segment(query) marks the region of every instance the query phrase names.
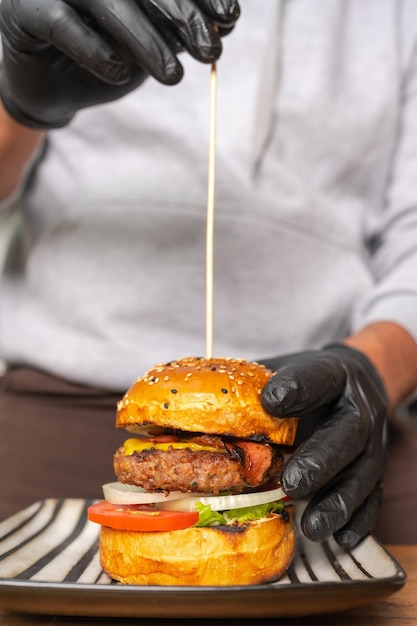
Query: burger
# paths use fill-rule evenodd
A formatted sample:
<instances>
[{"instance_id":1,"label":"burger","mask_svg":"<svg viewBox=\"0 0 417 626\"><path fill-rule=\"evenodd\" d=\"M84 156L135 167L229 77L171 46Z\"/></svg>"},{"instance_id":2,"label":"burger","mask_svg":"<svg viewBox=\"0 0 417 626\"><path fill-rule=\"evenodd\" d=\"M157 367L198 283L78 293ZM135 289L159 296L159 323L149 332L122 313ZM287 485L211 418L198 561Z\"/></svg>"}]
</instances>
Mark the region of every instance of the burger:
<instances>
[{"instance_id":1,"label":"burger","mask_svg":"<svg viewBox=\"0 0 417 626\"><path fill-rule=\"evenodd\" d=\"M295 546L293 507L288 501L279 483L285 451L294 443L297 425L297 418L274 418L264 411L260 402L261 391L274 373L262 365L241 359L188 357L155 366L129 388L117 406L116 427L127 429L132 436L115 452L114 465L117 482L103 485L104 499L89 507L89 519L101 525L99 549L101 565L111 578L126 584L151 585L196 585L215 586L260 584L278 579L292 562Z\"/></svg>"}]
</instances>

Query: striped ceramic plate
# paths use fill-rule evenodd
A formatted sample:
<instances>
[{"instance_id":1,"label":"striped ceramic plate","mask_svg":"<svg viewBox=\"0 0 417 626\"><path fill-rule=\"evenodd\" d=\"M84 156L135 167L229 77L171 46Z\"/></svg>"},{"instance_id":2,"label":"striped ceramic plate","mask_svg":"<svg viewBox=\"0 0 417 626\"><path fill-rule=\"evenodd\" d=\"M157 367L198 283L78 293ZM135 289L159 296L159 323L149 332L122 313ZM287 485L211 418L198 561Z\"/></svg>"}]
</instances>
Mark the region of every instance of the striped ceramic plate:
<instances>
[{"instance_id":1,"label":"striped ceramic plate","mask_svg":"<svg viewBox=\"0 0 417 626\"><path fill-rule=\"evenodd\" d=\"M91 502L79 499L48 499L37 503L0 523L0 608L24 612L67 615L172 618L208 617L213 618L242 617L288 617L344 610L375 601L400 589L407 578L402 568L380 544L370 536L351 552L343 550L332 540L319 544L308 541L299 531L296 556L286 576L274 583L249 587L155 587L123 586L112 581L101 570L98 557L98 526L87 520L86 511ZM301 513L301 505L297 505L297 515Z\"/></svg>"}]
</instances>

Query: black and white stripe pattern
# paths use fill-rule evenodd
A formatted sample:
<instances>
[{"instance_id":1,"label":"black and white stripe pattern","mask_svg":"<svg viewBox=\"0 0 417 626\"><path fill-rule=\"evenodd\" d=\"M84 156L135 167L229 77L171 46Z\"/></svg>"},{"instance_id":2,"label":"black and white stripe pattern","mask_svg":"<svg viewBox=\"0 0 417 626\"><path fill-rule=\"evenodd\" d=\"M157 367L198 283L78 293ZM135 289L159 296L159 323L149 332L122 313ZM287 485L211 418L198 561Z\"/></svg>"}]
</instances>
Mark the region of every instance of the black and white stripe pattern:
<instances>
[{"instance_id":1,"label":"black and white stripe pattern","mask_svg":"<svg viewBox=\"0 0 417 626\"><path fill-rule=\"evenodd\" d=\"M8 578L17 581L55 581L64 583L111 583L110 579L101 570L98 559L98 537L99 527L87 521L87 508L93 501L77 500L59 500L49 499L35 504L24 511L8 519L0 525L0 578Z\"/></svg>"},{"instance_id":2,"label":"black and white stripe pattern","mask_svg":"<svg viewBox=\"0 0 417 626\"><path fill-rule=\"evenodd\" d=\"M87 521L87 508L93 502L79 499L49 499L36 503L0 524L0 609L2 605L2 584L23 585L59 583L63 589L77 585L103 586L116 591L115 587L122 593L126 588L112 581L101 569L98 557L98 543L99 525ZM296 556L286 575L277 582L260 586L276 592L283 588L302 587L325 583L342 585L354 582L364 584L377 582L398 584L405 580L405 575L401 568L379 543L370 537L350 552L341 549L333 539L320 544L309 542L299 531ZM246 592L242 586L242 599ZM302 512L297 504L297 514ZM165 591L161 586L160 593Z\"/></svg>"}]
</instances>

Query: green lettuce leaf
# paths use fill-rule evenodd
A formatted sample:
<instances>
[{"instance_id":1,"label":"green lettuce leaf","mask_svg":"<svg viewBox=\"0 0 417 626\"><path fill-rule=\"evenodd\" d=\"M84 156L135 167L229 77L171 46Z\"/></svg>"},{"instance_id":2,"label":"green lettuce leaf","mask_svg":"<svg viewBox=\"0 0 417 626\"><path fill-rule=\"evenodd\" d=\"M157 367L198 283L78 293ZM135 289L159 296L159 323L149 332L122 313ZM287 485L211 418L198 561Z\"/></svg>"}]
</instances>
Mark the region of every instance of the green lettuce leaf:
<instances>
[{"instance_id":1,"label":"green lettuce leaf","mask_svg":"<svg viewBox=\"0 0 417 626\"><path fill-rule=\"evenodd\" d=\"M243 523L263 518L270 513L283 513L285 509L285 503L281 501L279 502L273 502L247 507L238 508L220 512L212 510L210 505L205 505L200 502L195 503L196 508L199 512L199 521L193 526L203 527L225 525L235 520L240 523Z\"/></svg>"},{"instance_id":2,"label":"green lettuce leaf","mask_svg":"<svg viewBox=\"0 0 417 626\"><path fill-rule=\"evenodd\" d=\"M200 502L198 502L194 505L199 512L199 521L194 524L194 526L201 527L205 527L223 525L227 524L226 520L221 513L212 510L210 505L205 505Z\"/></svg>"}]
</instances>

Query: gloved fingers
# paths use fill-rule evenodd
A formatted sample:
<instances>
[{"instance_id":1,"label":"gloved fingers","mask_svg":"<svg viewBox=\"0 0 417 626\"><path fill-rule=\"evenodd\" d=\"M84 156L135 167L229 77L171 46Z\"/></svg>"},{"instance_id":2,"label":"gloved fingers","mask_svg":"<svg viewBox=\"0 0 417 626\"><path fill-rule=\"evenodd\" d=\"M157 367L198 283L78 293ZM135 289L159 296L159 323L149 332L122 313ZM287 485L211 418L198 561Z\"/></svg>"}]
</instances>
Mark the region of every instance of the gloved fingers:
<instances>
[{"instance_id":1,"label":"gloved fingers","mask_svg":"<svg viewBox=\"0 0 417 626\"><path fill-rule=\"evenodd\" d=\"M217 31L221 37L227 36L233 29L240 15L240 7L237 0L195 0L195 4L217 25Z\"/></svg>"},{"instance_id":2,"label":"gloved fingers","mask_svg":"<svg viewBox=\"0 0 417 626\"><path fill-rule=\"evenodd\" d=\"M210 18L214 22L221 26L228 28L233 27L240 15L240 8L238 0L194 0L195 4L200 8L202 12Z\"/></svg>"},{"instance_id":3,"label":"gloved fingers","mask_svg":"<svg viewBox=\"0 0 417 626\"><path fill-rule=\"evenodd\" d=\"M334 534L336 540L338 544L347 549L351 549L357 545L362 539L372 531L376 524L380 507L382 496L382 483L379 483L372 493L352 516L348 523Z\"/></svg>"},{"instance_id":4,"label":"gloved fingers","mask_svg":"<svg viewBox=\"0 0 417 626\"><path fill-rule=\"evenodd\" d=\"M361 455L367 444L369 439L371 425L369 421L360 419L356 412L343 411L329 415L321 421L312 434L294 453L288 460L283 470L282 481L284 489L289 496L296 498L310 497L320 489L330 482L345 468Z\"/></svg>"},{"instance_id":5,"label":"gloved fingers","mask_svg":"<svg viewBox=\"0 0 417 626\"><path fill-rule=\"evenodd\" d=\"M29 2L21 3L19 9L19 20L17 24L20 34L20 39L16 42L16 35L12 36L13 45L23 53L38 48L42 49L46 42L53 45L79 65L104 81L115 84L122 84L128 81L130 76L129 67L115 53L105 40L90 28L80 16L68 3L61 0L39 0L35 2ZM9 31L16 27L16 17L5 9L2 13L2 29L7 40Z\"/></svg>"},{"instance_id":6,"label":"gloved fingers","mask_svg":"<svg viewBox=\"0 0 417 626\"><path fill-rule=\"evenodd\" d=\"M157 0L137 0L138 5L163 34L174 50L178 51L184 48L193 56L201 62L213 62L218 58L221 52L221 45L220 38L230 33L240 15L240 8L237 0Z\"/></svg>"},{"instance_id":7,"label":"gloved fingers","mask_svg":"<svg viewBox=\"0 0 417 626\"><path fill-rule=\"evenodd\" d=\"M292 362L287 356L287 361L268 382L262 391L261 400L264 409L271 415L279 417L288 416L302 417L305 413L307 415L319 407L329 404L339 398L345 388L346 376L344 369L336 358L314 353L307 353L301 357L297 355Z\"/></svg>"},{"instance_id":8,"label":"gloved fingers","mask_svg":"<svg viewBox=\"0 0 417 626\"><path fill-rule=\"evenodd\" d=\"M381 467L379 460L373 456L365 454L348 468L324 490L319 492L311 501L306 508L302 517L301 524L304 534L313 541L322 541L343 528L348 529L350 521L355 513L369 497L380 481ZM375 500L370 500L370 506L364 510L357 520L365 526L365 514L374 512ZM359 524L356 529L360 530Z\"/></svg>"},{"instance_id":9,"label":"gloved fingers","mask_svg":"<svg viewBox=\"0 0 417 626\"><path fill-rule=\"evenodd\" d=\"M102 36L110 41L112 46L131 64L136 64L160 82L167 84L175 84L180 81L183 75L183 69L175 54L163 36L140 8L135 0L120 0L116 3L112 0L66 0L75 10L93 19Z\"/></svg>"},{"instance_id":10,"label":"gloved fingers","mask_svg":"<svg viewBox=\"0 0 417 626\"><path fill-rule=\"evenodd\" d=\"M176 53L185 48L196 60L207 63L213 62L220 56L222 48L220 35L214 27L213 21L199 9L196 3L189 0L159 0L155 2L151 0L136 0L137 4L170 46Z\"/></svg>"}]
</instances>

